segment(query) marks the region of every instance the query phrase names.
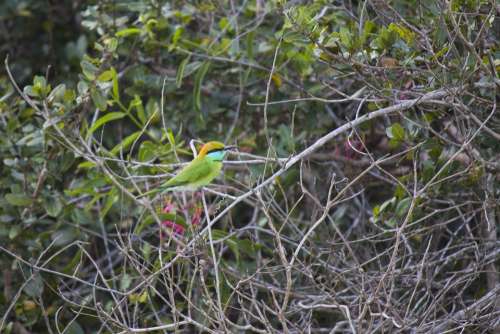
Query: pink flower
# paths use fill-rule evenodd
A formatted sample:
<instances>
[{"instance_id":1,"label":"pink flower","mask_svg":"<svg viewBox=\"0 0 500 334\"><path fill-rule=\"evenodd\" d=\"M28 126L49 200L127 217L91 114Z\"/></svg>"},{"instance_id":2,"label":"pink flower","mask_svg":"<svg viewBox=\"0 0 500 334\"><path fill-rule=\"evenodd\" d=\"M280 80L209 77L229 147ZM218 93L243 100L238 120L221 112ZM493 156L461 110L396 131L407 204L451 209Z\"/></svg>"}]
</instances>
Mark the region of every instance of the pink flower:
<instances>
[{"instance_id":1,"label":"pink flower","mask_svg":"<svg viewBox=\"0 0 500 334\"><path fill-rule=\"evenodd\" d=\"M182 235L184 234L184 230L185 230L183 226L174 222L170 220L166 220L162 222L162 226L169 228L173 230L175 234ZM167 202L163 209L163 213L170 213L176 210L174 206L171 202Z\"/></svg>"},{"instance_id":2,"label":"pink flower","mask_svg":"<svg viewBox=\"0 0 500 334\"><path fill-rule=\"evenodd\" d=\"M185 230L183 226L174 222L170 221L171 220L167 220L162 222L162 226L164 226L168 228L171 228L174 232L175 233L179 235L183 235Z\"/></svg>"},{"instance_id":3,"label":"pink flower","mask_svg":"<svg viewBox=\"0 0 500 334\"><path fill-rule=\"evenodd\" d=\"M163 212L166 213L172 212L174 208L174 205L171 203L167 203L163 209Z\"/></svg>"},{"instance_id":4,"label":"pink flower","mask_svg":"<svg viewBox=\"0 0 500 334\"><path fill-rule=\"evenodd\" d=\"M185 231L185 227L181 225L170 220L166 220L161 223L163 227L172 229L175 234L179 235L183 235ZM192 215L191 224L194 225L198 225L201 223L202 207L197 206ZM162 211L166 214L175 212L176 210L175 206L171 202L167 202L164 207ZM187 215L189 210L185 208L186 213Z\"/></svg>"}]
</instances>

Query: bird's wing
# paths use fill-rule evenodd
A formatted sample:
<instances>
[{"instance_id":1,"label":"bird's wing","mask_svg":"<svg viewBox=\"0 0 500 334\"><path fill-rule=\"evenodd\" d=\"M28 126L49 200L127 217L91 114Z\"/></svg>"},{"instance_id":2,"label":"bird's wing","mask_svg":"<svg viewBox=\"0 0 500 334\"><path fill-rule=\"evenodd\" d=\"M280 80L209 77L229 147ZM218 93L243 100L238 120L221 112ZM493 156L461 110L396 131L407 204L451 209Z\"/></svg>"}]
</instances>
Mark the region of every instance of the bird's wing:
<instances>
[{"instance_id":1,"label":"bird's wing","mask_svg":"<svg viewBox=\"0 0 500 334\"><path fill-rule=\"evenodd\" d=\"M175 176L164 184L162 188L169 188L174 187L183 186L190 183L195 183L200 180L204 178L211 173L211 169L210 162L196 159L186 166Z\"/></svg>"}]
</instances>

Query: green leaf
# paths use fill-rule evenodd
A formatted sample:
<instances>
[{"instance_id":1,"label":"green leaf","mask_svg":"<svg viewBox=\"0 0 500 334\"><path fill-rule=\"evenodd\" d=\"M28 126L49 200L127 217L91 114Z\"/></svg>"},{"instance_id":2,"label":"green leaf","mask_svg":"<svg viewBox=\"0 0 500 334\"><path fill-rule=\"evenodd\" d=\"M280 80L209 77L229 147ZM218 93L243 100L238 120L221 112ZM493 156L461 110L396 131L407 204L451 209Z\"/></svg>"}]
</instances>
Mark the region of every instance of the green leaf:
<instances>
[{"instance_id":1,"label":"green leaf","mask_svg":"<svg viewBox=\"0 0 500 334\"><path fill-rule=\"evenodd\" d=\"M398 123L394 123L394 124L386 129L386 133L388 137L397 141L403 141L405 137L405 131L403 127Z\"/></svg>"},{"instance_id":2,"label":"green leaf","mask_svg":"<svg viewBox=\"0 0 500 334\"><path fill-rule=\"evenodd\" d=\"M104 206L101 208L100 213L100 219L104 219L107 214L114 204L118 202L119 198L119 196L116 190L116 188L112 188L107 194Z\"/></svg>"},{"instance_id":3,"label":"green leaf","mask_svg":"<svg viewBox=\"0 0 500 334\"><path fill-rule=\"evenodd\" d=\"M381 205L380 206L378 214L379 213L380 214L381 213L390 206L396 203L396 199L397 198L393 197L392 198L386 201Z\"/></svg>"},{"instance_id":4,"label":"green leaf","mask_svg":"<svg viewBox=\"0 0 500 334\"><path fill-rule=\"evenodd\" d=\"M231 250L235 255L237 262L241 261L240 260L240 255L239 242L240 241L235 238L228 238L230 239L226 239L224 242Z\"/></svg>"},{"instance_id":5,"label":"green leaf","mask_svg":"<svg viewBox=\"0 0 500 334\"><path fill-rule=\"evenodd\" d=\"M146 302L148 298L148 292L146 289L139 297L138 301L140 302L138 303L146 303Z\"/></svg>"},{"instance_id":6,"label":"green leaf","mask_svg":"<svg viewBox=\"0 0 500 334\"><path fill-rule=\"evenodd\" d=\"M247 57L249 60L253 60L254 56L254 49L253 51L254 44L255 32L253 31L249 31L248 35L247 33L246 44L246 51Z\"/></svg>"},{"instance_id":7,"label":"green leaf","mask_svg":"<svg viewBox=\"0 0 500 334\"><path fill-rule=\"evenodd\" d=\"M142 254L144 259L149 260L152 250L152 246L148 243L144 243L144 244L142 248Z\"/></svg>"},{"instance_id":8,"label":"green leaf","mask_svg":"<svg viewBox=\"0 0 500 334\"><path fill-rule=\"evenodd\" d=\"M190 59L190 56L189 56L186 58L181 62L177 71L176 78L176 87L179 88L182 86L182 81L184 77L185 68Z\"/></svg>"},{"instance_id":9,"label":"green leaf","mask_svg":"<svg viewBox=\"0 0 500 334\"><path fill-rule=\"evenodd\" d=\"M72 166L75 161L75 157L73 153L71 152L67 152L63 154L58 158L58 165L60 169L62 172L66 172Z\"/></svg>"},{"instance_id":10,"label":"green leaf","mask_svg":"<svg viewBox=\"0 0 500 334\"><path fill-rule=\"evenodd\" d=\"M183 78L184 78L192 74L196 71L201 67L203 63L199 61L195 61L188 63L185 67L184 73L183 74Z\"/></svg>"},{"instance_id":11,"label":"green leaf","mask_svg":"<svg viewBox=\"0 0 500 334\"><path fill-rule=\"evenodd\" d=\"M65 228L67 229L62 229L58 230L51 234L51 237L54 242L55 247L56 246L62 246L67 244L73 241L77 238L77 233L75 229L71 228Z\"/></svg>"},{"instance_id":12,"label":"green leaf","mask_svg":"<svg viewBox=\"0 0 500 334\"><path fill-rule=\"evenodd\" d=\"M77 169L82 168L92 168L96 166L97 165L93 162L89 161L84 161L86 162L83 162L79 164L78 163Z\"/></svg>"},{"instance_id":13,"label":"green leaf","mask_svg":"<svg viewBox=\"0 0 500 334\"><path fill-rule=\"evenodd\" d=\"M128 136L120 143L114 147L111 151L112 154L114 155L118 154L121 150L125 150L129 148L132 143L141 135L142 131L138 131Z\"/></svg>"},{"instance_id":14,"label":"green leaf","mask_svg":"<svg viewBox=\"0 0 500 334\"><path fill-rule=\"evenodd\" d=\"M144 124L147 122L147 118L145 113L143 104L141 99L139 95L135 94L137 95L134 95L134 99L130 102L129 109L135 108L137 113L137 117L138 117L142 124Z\"/></svg>"},{"instance_id":15,"label":"green leaf","mask_svg":"<svg viewBox=\"0 0 500 334\"><path fill-rule=\"evenodd\" d=\"M406 191L405 190L402 186L398 184L394 192L394 196L399 199L401 199L406 195Z\"/></svg>"},{"instance_id":16,"label":"green leaf","mask_svg":"<svg viewBox=\"0 0 500 334\"><path fill-rule=\"evenodd\" d=\"M83 60L81 63L82 71L85 76L90 80L95 80L97 72L99 71L98 67L97 67L93 64L90 62L86 60Z\"/></svg>"},{"instance_id":17,"label":"green leaf","mask_svg":"<svg viewBox=\"0 0 500 334\"><path fill-rule=\"evenodd\" d=\"M66 85L64 84L60 84L54 88L51 92L48 97L48 101L52 102L53 101L59 101L63 100L66 90Z\"/></svg>"},{"instance_id":18,"label":"green leaf","mask_svg":"<svg viewBox=\"0 0 500 334\"><path fill-rule=\"evenodd\" d=\"M120 119L126 116L126 114L121 112L111 112L99 118L95 123L88 131L88 135L90 135L96 130L107 123L116 120Z\"/></svg>"},{"instance_id":19,"label":"green leaf","mask_svg":"<svg viewBox=\"0 0 500 334\"><path fill-rule=\"evenodd\" d=\"M228 232L225 231L220 229L212 229L212 233L213 239L214 241L222 239L228 236Z\"/></svg>"},{"instance_id":20,"label":"green leaf","mask_svg":"<svg viewBox=\"0 0 500 334\"><path fill-rule=\"evenodd\" d=\"M34 94L34 96L40 96L45 97L49 93L51 89L50 85L47 85L45 78L46 77L40 76L35 76L33 82L33 86L27 86L32 88L26 88L27 92L27 94Z\"/></svg>"},{"instance_id":21,"label":"green leaf","mask_svg":"<svg viewBox=\"0 0 500 334\"><path fill-rule=\"evenodd\" d=\"M109 52L115 52L117 48L118 44L118 40L115 38L109 38L104 41L107 47Z\"/></svg>"},{"instance_id":22,"label":"green leaf","mask_svg":"<svg viewBox=\"0 0 500 334\"><path fill-rule=\"evenodd\" d=\"M113 86L112 87L113 96L116 101L119 101L120 99L118 82L118 78L116 70L113 68L111 68L112 74L112 82Z\"/></svg>"},{"instance_id":23,"label":"green leaf","mask_svg":"<svg viewBox=\"0 0 500 334\"><path fill-rule=\"evenodd\" d=\"M363 40L366 40L370 34L374 33L377 27L375 23L373 21L369 20L368 20L364 22L363 30L363 34L362 36Z\"/></svg>"},{"instance_id":24,"label":"green leaf","mask_svg":"<svg viewBox=\"0 0 500 334\"><path fill-rule=\"evenodd\" d=\"M219 24L218 24L220 29L223 30L227 27L230 23L227 17L224 17L220 19Z\"/></svg>"},{"instance_id":25,"label":"green leaf","mask_svg":"<svg viewBox=\"0 0 500 334\"><path fill-rule=\"evenodd\" d=\"M381 29L378 36L373 42L375 47L379 49L383 49L387 50L391 48L392 46L397 40L399 36L398 33L393 30L386 28L382 28L384 29Z\"/></svg>"},{"instance_id":26,"label":"green leaf","mask_svg":"<svg viewBox=\"0 0 500 334\"><path fill-rule=\"evenodd\" d=\"M438 161L438 160L442 153L443 149L443 147L439 140L435 138L432 138L427 140L424 147L426 148L429 155L434 161Z\"/></svg>"},{"instance_id":27,"label":"green leaf","mask_svg":"<svg viewBox=\"0 0 500 334\"><path fill-rule=\"evenodd\" d=\"M238 239L238 245L242 252L249 256L253 256L258 248L261 248L261 245L257 244L255 244L252 240L248 239Z\"/></svg>"},{"instance_id":28,"label":"green leaf","mask_svg":"<svg viewBox=\"0 0 500 334\"><path fill-rule=\"evenodd\" d=\"M67 274L68 274L75 270L75 269L82 260L82 256L83 252L81 249L78 249L75 254L70 261L67 262L62 271L63 272Z\"/></svg>"},{"instance_id":29,"label":"green leaf","mask_svg":"<svg viewBox=\"0 0 500 334\"><path fill-rule=\"evenodd\" d=\"M132 303L144 303L147 301L148 297L148 291L146 290L144 290L141 294L137 293L133 293L129 295L129 301Z\"/></svg>"},{"instance_id":30,"label":"green leaf","mask_svg":"<svg viewBox=\"0 0 500 334\"><path fill-rule=\"evenodd\" d=\"M412 44L415 40L415 35L412 31L405 27L404 26L393 23L391 23L388 28L391 31L393 31L397 33L401 39L402 39L408 44Z\"/></svg>"},{"instance_id":31,"label":"green leaf","mask_svg":"<svg viewBox=\"0 0 500 334\"><path fill-rule=\"evenodd\" d=\"M41 76L35 76L33 82L33 83L35 87L39 87L41 88L45 87L46 83L45 77Z\"/></svg>"},{"instance_id":32,"label":"green leaf","mask_svg":"<svg viewBox=\"0 0 500 334\"><path fill-rule=\"evenodd\" d=\"M405 131L403 127L398 123L394 123L392 127L392 132L394 136L394 139L402 141L405 137Z\"/></svg>"},{"instance_id":33,"label":"green leaf","mask_svg":"<svg viewBox=\"0 0 500 334\"><path fill-rule=\"evenodd\" d=\"M94 225L95 223L95 218L93 217L93 213L90 212L83 209L74 209L71 214L71 218L73 222L77 223L79 225Z\"/></svg>"},{"instance_id":34,"label":"green leaf","mask_svg":"<svg viewBox=\"0 0 500 334\"><path fill-rule=\"evenodd\" d=\"M34 88L33 86L29 85L27 86L25 86L23 90L24 94L25 94L31 97L38 97L39 95L39 91L35 89Z\"/></svg>"},{"instance_id":35,"label":"green leaf","mask_svg":"<svg viewBox=\"0 0 500 334\"><path fill-rule=\"evenodd\" d=\"M43 205L48 215L52 217L57 217L61 212L63 208L63 205L60 199L56 196L51 196L44 199L44 203Z\"/></svg>"},{"instance_id":36,"label":"green leaf","mask_svg":"<svg viewBox=\"0 0 500 334\"><path fill-rule=\"evenodd\" d=\"M132 277L126 273L122 276L122 277L120 281L120 290L122 291L126 291L130 286L132 282Z\"/></svg>"},{"instance_id":37,"label":"green leaf","mask_svg":"<svg viewBox=\"0 0 500 334\"><path fill-rule=\"evenodd\" d=\"M341 27L339 33L340 40L342 44L346 46L349 49L352 44L352 37L350 31L347 27Z\"/></svg>"},{"instance_id":38,"label":"green leaf","mask_svg":"<svg viewBox=\"0 0 500 334\"><path fill-rule=\"evenodd\" d=\"M64 93L63 100L63 102L69 104L74 102L76 98L76 94L74 90L72 89L66 89Z\"/></svg>"},{"instance_id":39,"label":"green leaf","mask_svg":"<svg viewBox=\"0 0 500 334\"><path fill-rule=\"evenodd\" d=\"M107 103L106 99L98 89L94 88L92 88L90 92L91 97L96 107L101 111L105 111L107 108Z\"/></svg>"},{"instance_id":40,"label":"green leaf","mask_svg":"<svg viewBox=\"0 0 500 334\"><path fill-rule=\"evenodd\" d=\"M83 81L79 81L77 85L77 89L79 94L82 95L86 94L88 92L89 86L87 82Z\"/></svg>"},{"instance_id":41,"label":"green leaf","mask_svg":"<svg viewBox=\"0 0 500 334\"><path fill-rule=\"evenodd\" d=\"M110 69L110 70L105 71L100 74L97 79L98 81L105 82L112 80L114 75L113 70Z\"/></svg>"},{"instance_id":42,"label":"green leaf","mask_svg":"<svg viewBox=\"0 0 500 334\"><path fill-rule=\"evenodd\" d=\"M177 26L174 33L172 37L172 43L173 45L177 44L177 43L180 39L184 31L184 27L180 26Z\"/></svg>"},{"instance_id":43,"label":"green leaf","mask_svg":"<svg viewBox=\"0 0 500 334\"><path fill-rule=\"evenodd\" d=\"M422 180L423 182L427 182L428 181L434 176L435 172L435 163L433 160L429 159L423 161Z\"/></svg>"},{"instance_id":44,"label":"green leaf","mask_svg":"<svg viewBox=\"0 0 500 334\"><path fill-rule=\"evenodd\" d=\"M169 142L169 143L174 150L175 150L175 139L172 129L168 128L167 133L167 138Z\"/></svg>"},{"instance_id":45,"label":"green leaf","mask_svg":"<svg viewBox=\"0 0 500 334\"><path fill-rule=\"evenodd\" d=\"M133 35L140 34L141 33L141 29L134 27L130 28L126 28L116 32L115 36L118 37L125 37Z\"/></svg>"},{"instance_id":46,"label":"green leaf","mask_svg":"<svg viewBox=\"0 0 500 334\"><path fill-rule=\"evenodd\" d=\"M141 145L138 156L139 161L143 162L151 160L156 157L156 155L155 150L157 146L153 143L150 141L143 141Z\"/></svg>"},{"instance_id":47,"label":"green leaf","mask_svg":"<svg viewBox=\"0 0 500 334\"><path fill-rule=\"evenodd\" d=\"M385 224L392 228L394 228L397 224L397 220L393 218L391 218L387 220L386 219Z\"/></svg>"},{"instance_id":48,"label":"green leaf","mask_svg":"<svg viewBox=\"0 0 500 334\"><path fill-rule=\"evenodd\" d=\"M31 297L35 298L36 297L40 296L43 292L44 288L43 281L40 275L40 274L35 273L24 287L24 292Z\"/></svg>"},{"instance_id":49,"label":"green leaf","mask_svg":"<svg viewBox=\"0 0 500 334\"><path fill-rule=\"evenodd\" d=\"M21 232L21 228L19 226L15 225L9 229L9 233L8 235L11 240L15 239Z\"/></svg>"},{"instance_id":50,"label":"green leaf","mask_svg":"<svg viewBox=\"0 0 500 334\"><path fill-rule=\"evenodd\" d=\"M209 69L210 63L209 61L205 61L197 72L195 78L194 89L193 93L194 99L194 104L196 111L200 112L201 110L201 86L204 78Z\"/></svg>"},{"instance_id":51,"label":"green leaf","mask_svg":"<svg viewBox=\"0 0 500 334\"><path fill-rule=\"evenodd\" d=\"M397 204L395 212L398 217L401 217L405 215L409 208L411 203L411 198L406 197Z\"/></svg>"},{"instance_id":52,"label":"green leaf","mask_svg":"<svg viewBox=\"0 0 500 334\"><path fill-rule=\"evenodd\" d=\"M70 334L84 334L85 332L81 326L77 321L74 321L66 328L65 333Z\"/></svg>"},{"instance_id":53,"label":"green leaf","mask_svg":"<svg viewBox=\"0 0 500 334\"><path fill-rule=\"evenodd\" d=\"M15 206L27 206L31 204L33 200L33 199L29 197L24 194L16 194L10 193L5 195L5 198L8 203Z\"/></svg>"}]
</instances>

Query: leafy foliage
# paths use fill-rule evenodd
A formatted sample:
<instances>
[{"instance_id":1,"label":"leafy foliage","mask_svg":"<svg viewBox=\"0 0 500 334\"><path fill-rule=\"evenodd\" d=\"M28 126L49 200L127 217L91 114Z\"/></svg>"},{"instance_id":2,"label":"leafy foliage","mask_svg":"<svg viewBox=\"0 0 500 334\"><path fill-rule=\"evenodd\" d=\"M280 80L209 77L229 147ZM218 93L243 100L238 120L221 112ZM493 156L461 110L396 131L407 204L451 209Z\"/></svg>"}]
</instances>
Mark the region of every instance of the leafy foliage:
<instances>
[{"instance_id":1,"label":"leafy foliage","mask_svg":"<svg viewBox=\"0 0 500 334\"><path fill-rule=\"evenodd\" d=\"M10 56L0 77L0 260L3 278L0 295L0 330L8 333L45 332L87 333L162 330L192 332L300 332L305 331L386 332L468 330L483 331L500 326L494 301L499 289L498 265L500 122L497 109L500 69L498 4L484 0L362 2L280 1L179 2L166 0L53 2L9 1L0 4L2 49ZM239 145L239 153L230 156L222 178L200 196L174 193L155 197L141 196L171 176L180 164L192 158L190 140L205 141L215 139Z\"/></svg>"}]
</instances>

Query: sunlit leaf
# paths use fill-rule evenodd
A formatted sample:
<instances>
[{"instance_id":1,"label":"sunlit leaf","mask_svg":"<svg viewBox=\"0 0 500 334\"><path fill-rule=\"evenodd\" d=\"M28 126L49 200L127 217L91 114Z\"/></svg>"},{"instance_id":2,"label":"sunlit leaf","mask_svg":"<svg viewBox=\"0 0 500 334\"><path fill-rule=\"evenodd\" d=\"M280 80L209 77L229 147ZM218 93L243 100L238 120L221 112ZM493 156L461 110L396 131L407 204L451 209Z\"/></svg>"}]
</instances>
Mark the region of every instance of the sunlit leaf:
<instances>
[{"instance_id":1,"label":"sunlit leaf","mask_svg":"<svg viewBox=\"0 0 500 334\"><path fill-rule=\"evenodd\" d=\"M191 57L187 57L180 63L178 69L177 68L176 80L176 84L177 88L180 88L182 85L182 80L184 77L184 73L186 65L189 62L190 58Z\"/></svg>"},{"instance_id":2,"label":"sunlit leaf","mask_svg":"<svg viewBox=\"0 0 500 334\"><path fill-rule=\"evenodd\" d=\"M90 135L96 130L109 122L116 120L121 119L126 116L126 114L121 112L111 112L99 118L95 123L88 131L88 135Z\"/></svg>"},{"instance_id":3,"label":"sunlit leaf","mask_svg":"<svg viewBox=\"0 0 500 334\"><path fill-rule=\"evenodd\" d=\"M141 33L141 29L133 27L131 28L126 28L118 31L115 35L117 37L127 37L132 35L136 35Z\"/></svg>"},{"instance_id":4,"label":"sunlit leaf","mask_svg":"<svg viewBox=\"0 0 500 334\"><path fill-rule=\"evenodd\" d=\"M112 80L112 79L114 76L113 70L108 70L103 72L98 76L97 80L99 81L106 82Z\"/></svg>"},{"instance_id":5,"label":"sunlit leaf","mask_svg":"<svg viewBox=\"0 0 500 334\"><path fill-rule=\"evenodd\" d=\"M195 79L193 95L194 97L194 104L195 108L198 112L201 111L201 88L203 80L210 66L210 62L206 60L202 65L196 74Z\"/></svg>"},{"instance_id":6,"label":"sunlit leaf","mask_svg":"<svg viewBox=\"0 0 500 334\"><path fill-rule=\"evenodd\" d=\"M114 155L118 154L121 151L127 150L130 146L143 132L141 131L137 131L128 136L124 139L111 150L111 153Z\"/></svg>"}]
</instances>

